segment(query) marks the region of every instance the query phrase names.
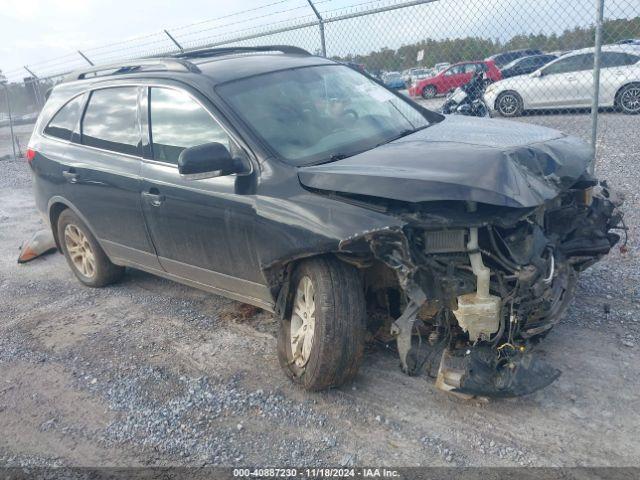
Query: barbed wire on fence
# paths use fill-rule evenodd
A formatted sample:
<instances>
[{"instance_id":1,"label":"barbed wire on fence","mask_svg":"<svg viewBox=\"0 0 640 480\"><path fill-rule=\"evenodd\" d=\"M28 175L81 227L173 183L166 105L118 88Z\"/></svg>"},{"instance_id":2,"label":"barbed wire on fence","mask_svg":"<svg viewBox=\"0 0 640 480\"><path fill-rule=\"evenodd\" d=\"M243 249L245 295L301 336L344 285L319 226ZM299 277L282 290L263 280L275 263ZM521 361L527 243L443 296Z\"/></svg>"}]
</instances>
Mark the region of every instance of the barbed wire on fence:
<instances>
[{"instance_id":1,"label":"barbed wire on fence","mask_svg":"<svg viewBox=\"0 0 640 480\"><path fill-rule=\"evenodd\" d=\"M593 73L596 27L600 25L604 47L599 105L620 110L624 101L640 105L640 67L624 63L627 49L610 45L627 40L640 39L640 15L636 0L605 0L600 23L593 0L535 0L370 0L355 0L346 5L335 0L312 0L315 11L308 0L267 0L263 5L98 46L77 46L80 50L3 71L8 84L4 95L0 94L0 122L7 108L7 98L11 99L14 112L19 116L39 111L45 91L73 70L87 67L89 62L99 65L125 61L138 57L172 55L184 49L239 45L292 44L319 55L326 48L326 56L345 62L355 63L386 82L402 88L406 94L421 101L438 101L489 59L496 68L485 96L495 111L506 116L549 108L565 111L576 108L591 109L595 90ZM543 75L536 81L528 75L535 70L545 71L542 63L527 71L517 59L526 55L564 67L568 72ZM38 76L37 82L24 79L31 76L27 68ZM507 111L507 99L512 103L513 111ZM581 61L580 67L569 65Z\"/></svg>"}]
</instances>

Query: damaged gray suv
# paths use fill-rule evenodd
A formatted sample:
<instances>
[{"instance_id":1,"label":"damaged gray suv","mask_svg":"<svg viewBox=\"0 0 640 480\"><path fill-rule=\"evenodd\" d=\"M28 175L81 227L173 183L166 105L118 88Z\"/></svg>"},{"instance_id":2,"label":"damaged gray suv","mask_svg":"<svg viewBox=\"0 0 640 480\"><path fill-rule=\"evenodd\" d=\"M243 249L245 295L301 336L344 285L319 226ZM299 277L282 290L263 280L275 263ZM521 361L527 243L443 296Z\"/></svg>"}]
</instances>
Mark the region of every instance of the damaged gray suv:
<instances>
[{"instance_id":1,"label":"damaged gray suv","mask_svg":"<svg viewBox=\"0 0 640 480\"><path fill-rule=\"evenodd\" d=\"M278 357L285 373L309 391L335 387L354 377L361 362L366 336L396 343L402 369L409 374L432 371L439 388L461 394L499 396L523 395L551 383L560 373L537 357L534 347L558 321L572 297L578 273L606 255L619 238L613 231L621 220L617 203L606 187L586 172L592 151L582 141L547 128L504 121L441 115L431 112L348 67L292 47L210 49L79 72L53 89L29 143L28 159L34 174L36 204L50 223L58 246L76 277L86 286L101 287L118 280L129 266L269 310L279 317Z\"/></svg>"}]
</instances>

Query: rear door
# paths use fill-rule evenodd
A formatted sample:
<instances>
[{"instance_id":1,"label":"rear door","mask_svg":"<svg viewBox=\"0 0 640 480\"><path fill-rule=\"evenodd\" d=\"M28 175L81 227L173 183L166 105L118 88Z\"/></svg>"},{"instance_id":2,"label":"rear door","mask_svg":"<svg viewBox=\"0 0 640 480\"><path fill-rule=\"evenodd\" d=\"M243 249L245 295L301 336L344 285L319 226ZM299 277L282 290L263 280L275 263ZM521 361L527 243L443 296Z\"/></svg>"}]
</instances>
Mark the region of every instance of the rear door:
<instances>
[{"instance_id":1,"label":"rear door","mask_svg":"<svg viewBox=\"0 0 640 480\"><path fill-rule=\"evenodd\" d=\"M162 268L172 275L217 289L227 296L240 299L251 297L254 303L270 304L272 299L260 269L255 246L259 239L254 238L256 219L252 184L256 177L232 175L194 180L184 178L178 173L177 162L182 149L211 142L220 142L235 156L247 155L216 118L203 104L197 93L174 87L155 86L148 89L147 117L149 144L145 157L141 195L144 215Z\"/></svg>"},{"instance_id":2,"label":"rear door","mask_svg":"<svg viewBox=\"0 0 640 480\"><path fill-rule=\"evenodd\" d=\"M92 90L81 98L88 98L81 120L79 131L72 134L71 142L63 147L64 155L58 159L64 184L63 195L79 212L112 260L126 259L142 266L159 266L147 233L140 205L139 192L141 183L140 174L142 165L141 150L141 134L138 111L139 88L134 86L114 86ZM63 133L54 118L44 131L45 135L54 135Z\"/></svg>"}]
</instances>

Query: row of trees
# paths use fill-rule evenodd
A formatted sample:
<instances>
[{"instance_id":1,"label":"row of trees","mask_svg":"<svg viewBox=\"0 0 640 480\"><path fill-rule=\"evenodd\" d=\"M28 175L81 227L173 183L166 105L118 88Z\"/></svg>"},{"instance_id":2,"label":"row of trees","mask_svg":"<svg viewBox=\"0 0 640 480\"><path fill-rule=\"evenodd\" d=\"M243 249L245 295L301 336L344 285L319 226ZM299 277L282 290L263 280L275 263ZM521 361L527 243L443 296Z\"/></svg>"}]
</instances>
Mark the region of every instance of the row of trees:
<instances>
[{"instance_id":1,"label":"row of trees","mask_svg":"<svg viewBox=\"0 0 640 480\"><path fill-rule=\"evenodd\" d=\"M438 40L427 39L411 44L404 45L397 49L384 48L365 54L353 54L333 59L364 64L368 70L374 72L382 70L403 70L417 65L416 58L418 52L424 49L424 57L419 65L432 66L440 61L453 63L461 61L482 59L499 52L525 48L536 48L546 51L563 51L592 46L594 42L595 31L592 27L578 27L565 31L561 34L540 34L517 35L505 42L495 39L476 37L470 37ZM37 97L43 97L45 92L55 83L51 80L37 82L40 95L35 94L33 86L27 86L22 82L8 84L13 112L19 114L37 111L40 107ZM606 20L603 24L603 43L613 43L626 38L640 38L640 16L629 19L616 19ZM0 92L0 112L7 112L5 92Z\"/></svg>"},{"instance_id":2,"label":"row of trees","mask_svg":"<svg viewBox=\"0 0 640 480\"><path fill-rule=\"evenodd\" d=\"M517 35L505 42L495 39L472 37L439 40L428 39L415 43L402 46L396 50L385 48L362 55L358 54L341 57L333 57L337 60L364 64L369 71L390 70L402 70L420 65L429 67L439 62L454 62L482 59L499 52L527 48L536 48L548 52L573 50L594 45L595 29L591 27L576 27L559 35L555 33L548 35L542 33L525 35ZM640 38L640 16L630 19L620 19L606 20L603 24L603 43L614 43L625 38ZM417 52L424 49L424 59L420 62L416 61Z\"/></svg>"}]
</instances>

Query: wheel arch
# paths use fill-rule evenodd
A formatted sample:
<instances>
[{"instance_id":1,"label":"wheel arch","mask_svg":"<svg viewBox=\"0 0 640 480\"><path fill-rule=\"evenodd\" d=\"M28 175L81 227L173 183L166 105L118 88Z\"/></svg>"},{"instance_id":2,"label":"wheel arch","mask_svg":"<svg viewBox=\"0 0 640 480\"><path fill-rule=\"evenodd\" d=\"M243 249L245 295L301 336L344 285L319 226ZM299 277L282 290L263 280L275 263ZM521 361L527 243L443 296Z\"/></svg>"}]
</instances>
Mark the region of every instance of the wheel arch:
<instances>
[{"instance_id":1,"label":"wheel arch","mask_svg":"<svg viewBox=\"0 0 640 480\"><path fill-rule=\"evenodd\" d=\"M511 88L505 88L497 93L495 96L494 105L493 104L494 110L498 111L497 110L497 106L499 100L504 94L511 93L518 95L522 100L522 97L515 89Z\"/></svg>"},{"instance_id":2,"label":"wheel arch","mask_svg":"<svg viewBox=\"0 0 640 480\"><path fill-rule=\"evenodd\" d=\"M632 85L636 85L640 86L640 80L632 80L625 83L618 88L614 96L614 100L613 105L615 107L620 107L619 102L619 98L622 91L625 88Z\"/></svg>"},{"instance_id":3,"label":"wheel arch","mask_svg":"<svg viewBox=\"0 0 640 480\"><path fill-rule=\"evenodd\" d=\"M526 104L523 96L516 89L512 88L505 88L505 89L496 94L493 107L493 111L499 112L498 107L498 102L504 95L509 93L515 95L519 98L521 103L521 107L523 111L527 109L527 105Z\"/></svg>"},{"instance_id":4,"label":"wheel arch","mask_svg":"<svg viewBox=\"0 0 640 480\"><path fill-rule=\"evenodd\" d=\"M57 224L59 218L62 212L67 209L71 210L82 220L96 240L104 250L104 248L101 244L91 224L75 205L66 198L59 196L53 196L48 203L48 215L53 236L57 247L59 251L62 251L60 241L58 237Z\"/></svg>"},{"instance_id":5,"label":"wheel arch","mask_svg":"<svg viewBox=\"0 0 640 480\"><path fill-rule=\"evenodd\" d=\"M330 251L309 254L304 256L298 257L264 270L266 276L271 282L275 282L275 295L275 313L279 318L283 318L290 314L295 291L294 286L290 283L293 273L298 266L304 262L313 259L325 257L335 258L341 262L355 267L361 276L366 295L368 289L393 288L402 291L395 272L380 260L371 255L364 256L338 251Z\"/></svg>"}]
</instances>

